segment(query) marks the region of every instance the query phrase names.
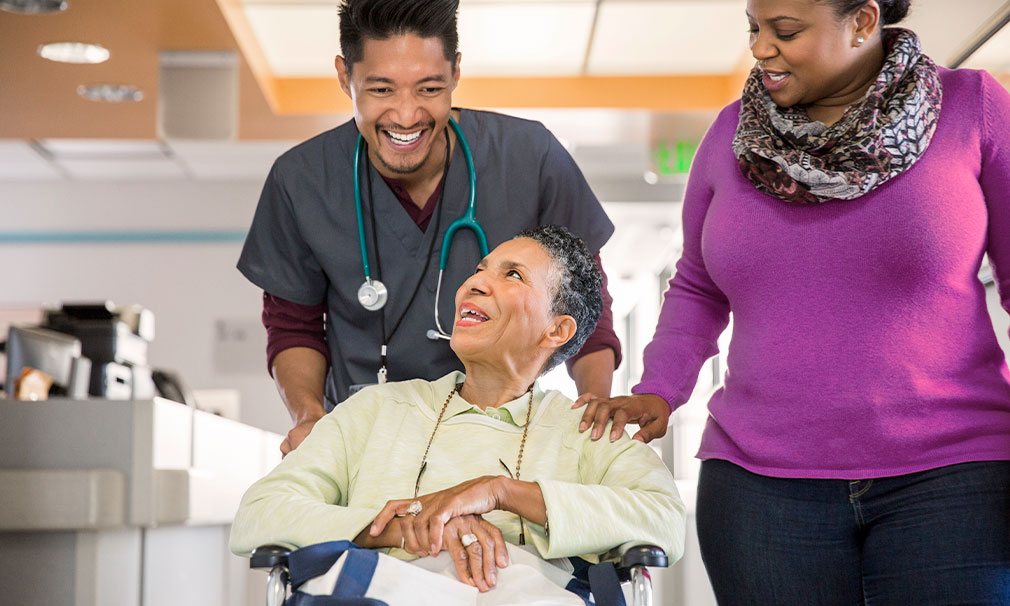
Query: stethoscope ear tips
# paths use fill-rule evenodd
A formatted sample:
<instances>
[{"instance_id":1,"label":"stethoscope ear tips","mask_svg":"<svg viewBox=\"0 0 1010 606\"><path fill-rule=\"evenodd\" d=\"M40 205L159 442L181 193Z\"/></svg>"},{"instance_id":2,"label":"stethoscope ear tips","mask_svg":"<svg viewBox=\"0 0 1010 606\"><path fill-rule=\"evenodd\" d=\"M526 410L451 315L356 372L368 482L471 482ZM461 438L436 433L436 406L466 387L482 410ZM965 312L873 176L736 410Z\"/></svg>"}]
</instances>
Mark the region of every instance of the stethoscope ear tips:
<instances>
[{"instance_id":1,"label":"stethoscope ear tips","mask_svg":"<svg viewBox=\"0 0 1010 606\"><path fill-rule=\"evenodd\" d=\"M358 291L357 296L360 304L368 311L377 311L383 308L388 298L387 289L381 281L373 280L369 278L361 286Z\"/></svg>"},{"instance_id":2,"label":"stethoscope ear tips","mask_svg":"<svg viewBox=\"0 0 1010 606\"><path fill-rule=\"evenodd\" d=\"M451 336L440 332L433 329L429 329L426 334L426 335L429 340L436 341L440 339L450 340Z\"/></svg>"}]
</instances>

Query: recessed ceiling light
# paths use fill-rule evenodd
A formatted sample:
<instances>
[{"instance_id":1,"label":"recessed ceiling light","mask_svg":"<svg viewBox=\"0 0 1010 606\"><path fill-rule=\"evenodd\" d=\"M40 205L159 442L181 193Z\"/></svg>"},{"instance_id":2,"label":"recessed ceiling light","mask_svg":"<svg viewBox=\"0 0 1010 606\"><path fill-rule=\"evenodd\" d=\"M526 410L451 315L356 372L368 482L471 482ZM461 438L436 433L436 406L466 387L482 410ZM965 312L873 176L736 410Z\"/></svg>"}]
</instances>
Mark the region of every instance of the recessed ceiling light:
<instances>
[{"instance_id":1,"label":"recessed ceiling light","mask_svg":"<svg viewBox=\"0 0 1010 606\"><path fill-rule=\"evenodd\" d=\"M0 0L0 10L4 10L10 12L25 14L42 14L59 12L67 10L69 3L63 0Z\"/></svg>"},{"instance_id":2,"label":"recessed ceiling light","mask_svg":"<svg viewBox=\"0 0 1010 606\"><path fill-rule=\"evenodd\" d=\"M46 44L38 46L38 54L44 58L58 62L84 64L94 64L101 63L109 59L110 54L108 50L100 45L75 42L59 42Z\"/></svg>"},{"instance_id":3,"label":"recessed ceiling light","mask_svg":"<svg viewBox=\"0 0 1010 606\"><path fill-rule=\"evenodd\" d=\"M100 84L96 85L82 85L78 87L77 91L80 96L91 101L106 102L134 102L141 101L144 95L142 91L136 87L131 85L109 84Z\"/></svg>"}]
</instances>

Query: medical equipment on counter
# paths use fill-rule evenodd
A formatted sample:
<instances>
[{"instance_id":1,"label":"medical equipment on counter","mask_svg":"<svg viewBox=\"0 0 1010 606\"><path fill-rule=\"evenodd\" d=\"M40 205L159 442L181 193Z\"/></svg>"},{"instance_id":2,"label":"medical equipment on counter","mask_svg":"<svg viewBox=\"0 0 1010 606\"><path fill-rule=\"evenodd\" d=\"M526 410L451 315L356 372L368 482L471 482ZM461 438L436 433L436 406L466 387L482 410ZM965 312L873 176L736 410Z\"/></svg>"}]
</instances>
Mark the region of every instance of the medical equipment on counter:
<instances>
[{"instance_id":1,"label":"medical equipment on counter","mask_svg":"<svg viewBox=\"0 0 1010 606\"><path fill-rule=\"evenodd\" d=\"M80 340L83 355L92 361L89 392L92 396L115 400L146 399L154 396L157 392L148 363L148 346L154 335L154 313L138 305L120 307L109 301L64 304L59 309L45 310L42 326L73 336Z\"/></svg>"},{"instance_id":2,"label":"medical equipment on counter","mask_svg":"<svg viewBox=\"0 0 1010 606\"><path fill-rule=\"evenodd\" d=\"M90 359L82 356L82 345L79 339L61 332L38 327L14 324L10 326L6 346L7 363L6 370L6 390L9 398L16 398L15 382L21 375L24 368L36 369L44 373L52 379L50 391L53 395L63 395L79 399L87 397L91 367ZM44 393L39 398L49 395Z\"/></svg>"}]
</instances>

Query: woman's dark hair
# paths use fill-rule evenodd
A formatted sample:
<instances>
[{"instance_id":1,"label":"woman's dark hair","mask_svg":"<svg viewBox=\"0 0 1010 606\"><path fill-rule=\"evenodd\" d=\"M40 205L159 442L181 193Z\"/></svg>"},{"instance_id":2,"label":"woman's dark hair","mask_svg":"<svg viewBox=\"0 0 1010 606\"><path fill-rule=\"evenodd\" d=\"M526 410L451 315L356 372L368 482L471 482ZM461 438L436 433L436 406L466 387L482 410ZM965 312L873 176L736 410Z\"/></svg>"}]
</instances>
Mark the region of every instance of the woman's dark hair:
<instances>
[{"instance_id":1,"label":"woman's dark hair","mask_svg":"<svg viewBox=\"0 0 1010 606\"><path fill-rule=\"evenodd\" d=\"M551 312L556 315L568 315L573 317L576 323L576 334L550 356L544 369L544 373L578 352L589 336L595 329L602 311L601 274L592 255L582 239L572 234L564 227L552 225L544 225L523 231L515 238L529 238L541 245L554 262L558 276L552 295Z\"/></svg>"},{"instance_id":2,"label":"woman's dark hair","mask_svg":"<svg viewBox=\"0 0 1010 606\"><path fill-rule=\"evenodd\" d=\"M458 0L342 0L338 9L340 23L339 27L341 51L348 69L363 58L364 39L383 40L400 35L413 34L423 38L440 38L446 59L454 64L458 46L457 19Z\"/></svg>"},{"instance_id":3,"label":"woman's dark hair","mask_svg":"<svg viewBox=\"0 0 1010 606\"><path fill-rule=\"evenodd\" d=\"M911 0L876 0L880 8L882 26L888 26L896 24L903 20L907 14L910 6ZM827 2L832 5L836 13L840 17L845 16L850 14L866 4L869 0L818 0Z\"/></svg>"}]
</instances>

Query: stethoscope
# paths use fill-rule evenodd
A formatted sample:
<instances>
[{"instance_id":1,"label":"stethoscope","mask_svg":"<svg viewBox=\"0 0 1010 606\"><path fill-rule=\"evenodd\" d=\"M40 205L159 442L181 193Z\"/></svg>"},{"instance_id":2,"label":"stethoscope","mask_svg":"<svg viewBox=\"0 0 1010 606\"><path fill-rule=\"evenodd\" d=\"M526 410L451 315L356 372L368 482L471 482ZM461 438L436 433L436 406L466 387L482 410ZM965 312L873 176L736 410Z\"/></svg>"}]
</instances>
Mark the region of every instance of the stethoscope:
<instances>
[{"instance_id":1,"label":"stethoscope","mask_svg":"<svg viewBox=\"0 0 1010 606\"><path fill-rule=\"evenodd\" d=\"M453 238L457 231L464 228L472 231L477 238L482 257L488 254L487 234L477 220L475 213L476 176L472 153L465 137L458 123L450 116L448 123L455 133L463 152L467 167L469 184L469 202L466 212L450 224L443 237L440 254L439 269L434 308L435 328L428 330L426 334L430 340L450 339L451 335L444 331L440 324L438 307L444 271L446 267ZM380 280L372 277L367 250L363 214L360 175L360 162L363 155L367 156L364 138L359 133L354 154L354 192L360 248L365 281L359 288L357 293L358 301L368 311L378 311L384 307L388 299L388 290ZM379 382L384 383L385 373L386 342L381 347L382 362L379 373ZM445 173L447 178L450 148L447 139ZM440 217L442 202L440 198L438 212ZM442 192L443 197L448 183L444 183ZM423 271L418 286L424 278ZM435 227L437 236L438 223ZM383 340L387 339L384 333ZM377 247L377 241L373 244Z\"/></svg>"}]
</instances>

